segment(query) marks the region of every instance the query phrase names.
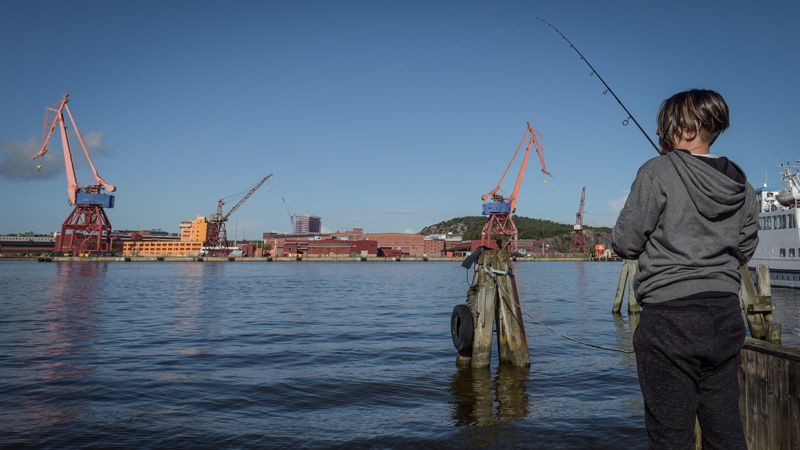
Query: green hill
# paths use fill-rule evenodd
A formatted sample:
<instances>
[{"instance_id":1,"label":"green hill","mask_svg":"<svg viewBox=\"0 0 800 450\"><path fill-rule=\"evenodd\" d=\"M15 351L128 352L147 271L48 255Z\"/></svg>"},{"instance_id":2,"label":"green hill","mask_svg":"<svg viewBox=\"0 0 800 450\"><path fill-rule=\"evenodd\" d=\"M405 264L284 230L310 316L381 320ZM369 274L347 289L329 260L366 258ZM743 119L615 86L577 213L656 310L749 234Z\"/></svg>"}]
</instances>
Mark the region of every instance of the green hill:
<instances>
[{"instance_id":1,"label":"green hill","mask_svg":"<svg viewBox=\"0 0 800 450\"><path fill-rule=\"evenodd\" d=\"M559 252L569 252L573 233L573 225L564 224L542 219L536 219L519 216L512 216L518 229L519 239L544 240L555 250ZM487 220L487 216L468 216L447 220L425 228L418 234L444 234L449 232L462 235L464 240L480 239L482 229ZM584 232L590 249L599 243L610 247L610 240L611 229L607 227L592 227L584 226Z\"/></svg>"}]
</instances>

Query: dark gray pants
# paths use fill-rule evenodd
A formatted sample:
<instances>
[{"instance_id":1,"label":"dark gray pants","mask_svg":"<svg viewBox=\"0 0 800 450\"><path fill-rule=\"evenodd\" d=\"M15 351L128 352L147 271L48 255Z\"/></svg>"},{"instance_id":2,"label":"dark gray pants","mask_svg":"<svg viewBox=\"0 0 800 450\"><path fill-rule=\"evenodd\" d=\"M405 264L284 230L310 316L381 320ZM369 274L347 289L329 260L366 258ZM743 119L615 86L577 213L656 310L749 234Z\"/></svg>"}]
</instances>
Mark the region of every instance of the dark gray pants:
<instances>
[{"instance_id":1,"label":"dark gray pants","mask_svg":"<svg viewBox=\"0 0 800 450\"><path fill-rule=\"evenodd\" d=\"M739 355L746 333L740 307L706 311L691 311L651 308L645 305L633 339L639 379L645 405L645 421L651 449L688 449L692 443L696 415L700 423L704 450L719 449L734 450L747 449L739 413L739 398L738 375Z\"/></svg>"}]
</instances>

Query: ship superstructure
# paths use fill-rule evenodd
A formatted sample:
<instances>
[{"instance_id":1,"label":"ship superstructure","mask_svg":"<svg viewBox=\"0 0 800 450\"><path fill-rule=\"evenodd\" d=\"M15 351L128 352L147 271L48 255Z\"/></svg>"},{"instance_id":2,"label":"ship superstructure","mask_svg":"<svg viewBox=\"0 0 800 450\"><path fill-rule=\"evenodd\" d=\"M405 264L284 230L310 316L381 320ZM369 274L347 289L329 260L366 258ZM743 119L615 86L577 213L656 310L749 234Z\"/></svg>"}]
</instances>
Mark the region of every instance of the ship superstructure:
<instances>
[{"instance_id":1,"label":"ship superstructure","mask_svg":"<svg viewBox=\"0 0 800 450\"><path fill-rule=\"evenodd\" d=\"M770 267L771 286L800 288L800 223L800 176L799 159L795 164L787 163L781 165L783 171L781 179L785 186L778 189L765 186L755 190L759 203L759 244L749 264L751 271L755 270L756 265L762 264Z\"/></svg>"}]
</instances>

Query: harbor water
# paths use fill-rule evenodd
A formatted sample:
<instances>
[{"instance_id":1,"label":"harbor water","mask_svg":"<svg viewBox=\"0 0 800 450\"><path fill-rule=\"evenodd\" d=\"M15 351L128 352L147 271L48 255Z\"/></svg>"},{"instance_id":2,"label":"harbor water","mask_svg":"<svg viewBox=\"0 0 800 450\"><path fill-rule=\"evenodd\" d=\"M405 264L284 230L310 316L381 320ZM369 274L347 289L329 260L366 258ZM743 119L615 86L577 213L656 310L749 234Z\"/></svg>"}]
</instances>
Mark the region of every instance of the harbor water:
<instances>
[{"instance_id":1,"label":"harbor water","mask_svg":"<svg viewBox=\"0 0 800 450\"><path fill-rule=\"evenodd\" d=\"M62 263L2 262L0 266L0 448L314 448L430 448L497 449L520 448L646 448L643 408L632 354L589 347L560 337L526 315L525 322L532 364L529 369L498 367L495 346L491 368L483 370L456 367L449 320L454 305L464 302L472 273L456 263L437 262L235 263ZM522 305L527 313L563 334L604 347L631 351L632 324L627 314L615 317L611 311L622 263L615 262L521 262L513 265ZM775 320L783 325L783 344L800 347L800 303L798 291L774 289Z\"/></svg>"}]
</instances>

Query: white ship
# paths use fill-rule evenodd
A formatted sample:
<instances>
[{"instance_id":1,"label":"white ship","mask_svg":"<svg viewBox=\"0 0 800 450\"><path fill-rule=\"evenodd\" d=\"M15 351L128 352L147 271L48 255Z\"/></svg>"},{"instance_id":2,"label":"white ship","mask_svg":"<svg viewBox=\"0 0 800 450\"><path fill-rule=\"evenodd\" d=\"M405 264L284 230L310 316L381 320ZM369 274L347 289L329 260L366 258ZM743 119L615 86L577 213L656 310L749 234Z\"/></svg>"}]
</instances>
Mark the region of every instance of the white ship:
<instances>
[{"instance_id":1,"label":"white ship","mask_svg":"<svg viewBox=\"0 0 800 450\"><path fill-rule=\"evenodd\" d=\"M780 166L784 169L780 180L785 184L781 189L771 189L765 184L763 188L756 189L760 207L759 218L759 242L756 250L749 264L750 272L754 272L756 266L761 264L769 266L770 270L771 286L782 287L800 288L800 164L794 165L787 163ZM800 159L795 162L800 163Z\"/></svg>"}]
</instances>

